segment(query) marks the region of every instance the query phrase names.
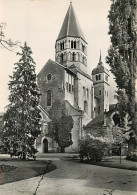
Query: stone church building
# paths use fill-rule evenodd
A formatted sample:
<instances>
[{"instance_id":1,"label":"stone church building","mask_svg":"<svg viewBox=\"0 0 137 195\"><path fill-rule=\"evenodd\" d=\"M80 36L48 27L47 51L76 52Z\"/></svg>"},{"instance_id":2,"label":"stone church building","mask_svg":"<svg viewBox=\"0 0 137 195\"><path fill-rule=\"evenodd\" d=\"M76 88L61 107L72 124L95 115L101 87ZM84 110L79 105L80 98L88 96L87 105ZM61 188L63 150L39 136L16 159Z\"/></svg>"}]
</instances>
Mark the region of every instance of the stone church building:
<instances>
[{"instance_id":1,"label":"stone church building","mask_svg":"<svg viewBox=\"0 0 137 195\"><path fill-rule=\"evenodd\" d=\"M55 61L49 59L42 69L39 73L37 79L41 94L40 107L42 114L42 133L37 139L36 145L38 150L42 152L58 151L58 146L52 138L48 137L48 123L51 119L48 113L52 106L55 101L58 100L65 103L68 113L68 115L72 116L73 120L72 138L73 144L64 150L67 152L74 152L78 151L78 141L84 136L84 132L83 127L87 124L94 118L105 111L109 111L109 72L103 65L101 58L101 53L97 67L89 72L87 60L87 42L80 26L73 8L72 4L71 2L67 12L62 26L56 41L55 46Z\"/></svg>"}]
</instances>

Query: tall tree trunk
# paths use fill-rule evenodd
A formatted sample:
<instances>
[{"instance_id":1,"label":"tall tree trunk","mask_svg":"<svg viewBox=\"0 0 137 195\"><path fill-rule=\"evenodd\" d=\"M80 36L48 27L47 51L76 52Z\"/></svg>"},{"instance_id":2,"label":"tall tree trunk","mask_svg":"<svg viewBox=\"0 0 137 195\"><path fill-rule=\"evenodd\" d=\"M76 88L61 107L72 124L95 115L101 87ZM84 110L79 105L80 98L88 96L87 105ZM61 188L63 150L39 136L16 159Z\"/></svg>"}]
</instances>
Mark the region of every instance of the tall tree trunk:
<instances>
[{"instance_id":1,"label":"tall tree trunk","mask_svg":"<svg viewBox=\"0 0 137 195\"><path fill-rule=\"evenodd\" d=\"M65 148L63 147L61 147L61 153L65 153Z\"/></svg>"},{"instance_id":2,"label":"tall tree trunk","mask_svg":"<svg viewBox=\"0 0 137 195\"><path fill-rule=\"evenodd\" d=\"M134 127L136 138L135 137L136 142L135 146L135 150L137 150L137 5L136 8L136 26L135 24L136 32L136 49L135 53L134 68L134 80L135 84L134 82L135 86L135 107L134 122ZM136 1L136 6L137 4L137 0Z\"/></svg>"}]
</instances>

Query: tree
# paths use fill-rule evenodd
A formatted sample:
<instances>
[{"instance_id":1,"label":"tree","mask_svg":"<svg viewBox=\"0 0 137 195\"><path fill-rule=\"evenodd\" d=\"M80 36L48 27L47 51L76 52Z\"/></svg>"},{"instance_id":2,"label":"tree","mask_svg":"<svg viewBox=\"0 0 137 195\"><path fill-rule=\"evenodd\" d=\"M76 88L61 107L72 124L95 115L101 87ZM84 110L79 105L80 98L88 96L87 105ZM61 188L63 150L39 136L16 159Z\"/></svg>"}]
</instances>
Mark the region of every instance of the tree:
<instances>
[{"instance_id":1,"label":"tree","mask_svg":"<svg viewBox=\"0 0 137 195\"><path fill-rule=\"evenodd\" d=\"M3 48L5 48L11 51L12 51L12 50L16 45L17 47L20 42L19 41L15 41L15 42L10 39L8 39L6 38L4 30L6 26L6 23L1 23L0 26L0 46Z\"/></svg>"},{"instance_id":2,"label":"tree","mask_svg":"<svg viewBox=\"0 0 137 195\"><path fill-rule=\"evenodd\" d=\"M57 142L61 149L61 152L65 152L65 148L70 146L71 145L72 145L71 131L73 127L73 120L71 115L70 117L67 113L66 107L64 103L62 103L58 100L56 100L53 104L53 105L49 112L50 117L52 121L49 124L49 136L51 136Z\"/></svg>"},{"instance_id":3,"label":"tree","mask_svg":"<svg viewBox=\"0 0 137 195\"><path fill-rule=\"evenodd\" d=\"M22 52L16 54L20 56L20 58L19 62L15 63L15 67L12 76L10 76L11 80L9 83L9 88L10 92L9 99L10 103L8 106L7 111L4 116L4 122L5 122L3 134L3 140L4 142L8 140L9 146L10 147L19 143L24 151L23 153L23 157L25 160L26 156L26 152L27 152L31 153L34 148L34 143L36 138L39 134L41 125L40 124L40 111L38 107L40 96L39 90L37 84L36 85L35 63L31 56L32 52L30 48L30 46L29 48L25 42L24 47L20 47L22 48ZM28 151L28 147L29 149L31 151Z\"/></svg>"},{"instance_id":4,"label":"tree","mask_svg":"<svg viewBox=\"0 0 137 195\"><path fill-rule=\"evenodd\" d=\"M102 137L95 137L89 133L90 134L87 134L84 138L80 140L79 145L80 149L79 150L79 154L80 158L83 162L83 160L94 162L100 162L104 157L108 155L111 147L110 146L110 142L109 144L110 140L108 143L108 140Z\"/></svg>"},{"instance_id":5,"label":"tree","mask_svg":"<svg viewBox=\"0 0 137 195\"><path fill-rule=\"evenodd\" d=\"M135 107L136 102L135 99L135 89L136 73L137 75L136 68L137 63L136 42L136 31L135 27L136 17L136 0L111 0L112 2L108 17L109 21L109 32L111 41L111 45L108 51L107 62L110 66L111 68L111 72L114 74L116 83L117 83L118 89L117 94L118 92L118 106L121 118L121 125L124 126L124 116L125 118L128 112L129 118L129 123L131 127L131 131L130 134L133 139L133 137L135 138L137 134L137 130L134 124L134 121L131 125L131 121L133 121L136 112Z\"/></svg>"}]
</instances>

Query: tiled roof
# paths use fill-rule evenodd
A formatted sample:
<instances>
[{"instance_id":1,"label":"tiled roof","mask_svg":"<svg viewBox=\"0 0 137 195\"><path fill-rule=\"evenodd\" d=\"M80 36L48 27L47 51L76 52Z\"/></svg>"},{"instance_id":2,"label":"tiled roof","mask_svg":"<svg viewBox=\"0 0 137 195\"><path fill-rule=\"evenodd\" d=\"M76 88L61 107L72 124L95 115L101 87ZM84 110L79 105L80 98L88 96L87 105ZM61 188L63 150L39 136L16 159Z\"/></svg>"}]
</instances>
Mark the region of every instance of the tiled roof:
<instances>
[{"instance_id":1,"label":"tiled roof","mask_svg":"<svg viewBox=\"0 0 137 195\"><path fill-rule=\"evenodd\" d=\"M104 125L104 113L106 116L106 118L110 116L111 114L117 110L116 106L115 108L114 106L112 109L108 111L98 115L99 116L97 116L87 124L84 128L85 129L91 128L96 126L100 126L100 127Z\"/></svg>"},{"instance_id":2,"label":"tiled roof","mask_svg":"<svg viewBox=\"0 0 137 195\"><path fill-rule=\"evenodd\" d=\"M76 16L73 8L72 3L71 2L70 5L66 15L62 26L59 34L57 40L59 40L65 37L77 37L81 38L86 42L85 38L82 31Z\"/></svg>"},{"instance_id":3,"label":"tiled roof","mask_svg":"<svg viewBox=\"0 0 137 195\"><path fill-rule=\"evenodd\" d=\"M109 75L109 73L108 69L107 69L101 64L99 65L95 68L92 70L92 75L95 75L96 74L105 72L106 73Z\"/></svg>"},{"instance_id":4,"label":"tiled roof","mask_svg":"<svg viewBox=\"0 0 137 195\"><path fill-rule=\"evenodd\" d=\"M104 114L101 114L97 116L87 124L84 128L87 128L85 129L90 128L97 125L98 126L102 126L104 123Z\"/></svg>"}]
</instances>

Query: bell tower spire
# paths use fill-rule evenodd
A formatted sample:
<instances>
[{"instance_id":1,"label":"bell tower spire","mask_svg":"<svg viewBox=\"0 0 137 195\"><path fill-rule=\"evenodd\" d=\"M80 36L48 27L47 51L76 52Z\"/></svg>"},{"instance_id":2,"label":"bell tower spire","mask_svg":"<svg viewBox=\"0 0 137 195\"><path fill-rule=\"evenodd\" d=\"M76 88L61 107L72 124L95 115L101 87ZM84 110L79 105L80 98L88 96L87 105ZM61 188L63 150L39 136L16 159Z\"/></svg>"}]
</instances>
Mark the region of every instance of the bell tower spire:
<instances>
[{"instance_id":1,"label":"bell tower spire","mask_svg":"<svg viewBox=\"0 0 137 195\"><path fill-rule=\"evenodd\" d=\"M73 65L74 66L78 69L82 70L82 71L86 72L87 62L87 44L86 40L82 31L75 13L72 4L72 0L70 0L70 4L67 12L62 26L55 44L55 61L69 68L70 67Z\"/></svg>"},{"instance_id":2,"label":"bell tower spire","mask_svg":"<svg viewBox=\"0 0 137 195\"><path fill-rule=\"evenodd\" d=\"M102 65L102 60L101 51L100 49L100 54L99 61L98 65Z\"/></svg>"}]
</instances>

